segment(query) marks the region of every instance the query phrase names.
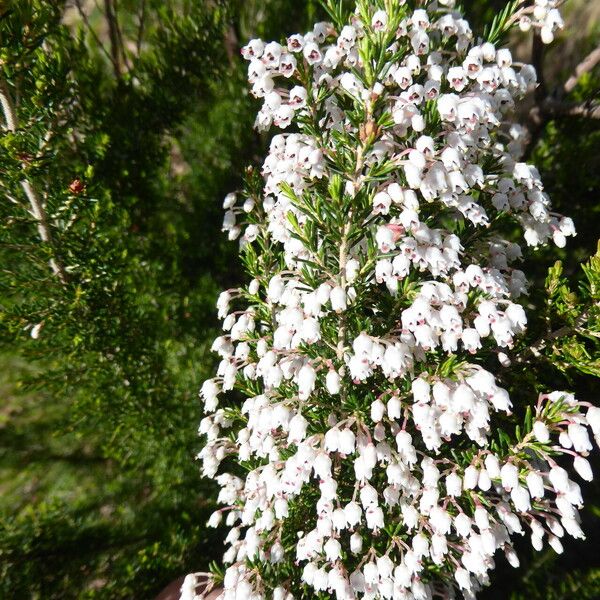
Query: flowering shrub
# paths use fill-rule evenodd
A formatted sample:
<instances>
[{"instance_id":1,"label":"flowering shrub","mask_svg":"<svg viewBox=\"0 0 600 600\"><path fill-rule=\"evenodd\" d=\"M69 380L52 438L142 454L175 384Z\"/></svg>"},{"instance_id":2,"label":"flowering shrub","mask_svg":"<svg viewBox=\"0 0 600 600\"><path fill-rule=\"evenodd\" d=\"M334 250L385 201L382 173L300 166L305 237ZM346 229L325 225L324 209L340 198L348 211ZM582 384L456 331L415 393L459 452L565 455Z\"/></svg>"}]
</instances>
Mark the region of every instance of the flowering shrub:
<instances>
[{"instance_id":1,"label":"flowering shrub","mask_svg":"<svg viewBox=\"0 0 600 600\"><path fill-rule=\"evenodd\" d=\"M224 228L232 239L240 239L243 259L252 280L246 287L222 293L217 304L225 333L212 346L222 359L216 377L203 383L201 393L207 415L199 427L207 442L200 454L204 475L219 481L222 507L210 520L210 526L228 525L223 600L314 598L453 598L457 589L468 599L485 585L499 549L514 567L519 564L511 536L528 533L538 550L545 540L559 553L563 535L583 537L577 513L582 504L581 490L565 467L571 465L580 478L591 481L589 429L600 440L600 409L578 401L568 392L552 391L531 399L530 406L514 406L502 382L515 340L528 326L522 300L527 294L527 276L514 266L521 258L516 229L529 247L553 242L561 248L575 232L572 220L553 213L536 168L522 161L525 130L509 119L515 104L537 81L533 67L514 64L510 51L494 47L512 26L539 28L542 41L550 41L562 22L553 1L511 2L487 30L487 41L477 40L451 0L416 2L359 2L351 15L336 1L327 5L333 23L318 23L309 34L290 36L285 45L253 39L243 50L253 94L262 101L256 128L293 130L273 137L261 174L249 170L246 191L226 197ZM240 402L223 396L235 389L246 398ZM193 597L193 580L188 580L186 595Z\"/></svg>"}]
</instances>

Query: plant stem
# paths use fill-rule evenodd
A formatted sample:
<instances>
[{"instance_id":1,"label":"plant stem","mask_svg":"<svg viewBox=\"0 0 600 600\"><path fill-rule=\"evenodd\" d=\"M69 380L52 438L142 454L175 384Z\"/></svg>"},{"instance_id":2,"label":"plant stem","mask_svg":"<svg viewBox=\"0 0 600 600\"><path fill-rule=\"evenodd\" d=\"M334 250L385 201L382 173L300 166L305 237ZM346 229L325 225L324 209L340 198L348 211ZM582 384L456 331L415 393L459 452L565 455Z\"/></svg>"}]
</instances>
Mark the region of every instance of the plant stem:
<instances>
[{"instance_id":1,"label":"plant stem","mask_svg":"<svg viewBox=\"0 0 600 600\"><path fill-rule=\"evenodd\" d=\"M342 235L339 256L340 282L340 286L345 292L346 288L346 268L348 256L348 236L350 232L352 216L352 211L349 211ZM341 313L337 347L337 356L338 360L342 360L345 347L346 323L344 312Z\"/></svg>"},{"instance_id":2,"label":"plant stem","mask_svg":"<svg viewBox=\"0 0 600 600\"><path fill-rule=\"evenodd\" d=\"M36 221L38 233L41 240L50 247L53 248L53 241L44 206L42 200L30 181L26 178L21 181L21 186L30 205L30 213ZM18 128L18 121L13 101L6 81L0 79L0 102L4 116L7 130L14 133ZM66 284L68 279L66 272L61 263L54 258L50 258L50 265L53 272L58 278L62 284Z\"/></svg>"}]
</instances>

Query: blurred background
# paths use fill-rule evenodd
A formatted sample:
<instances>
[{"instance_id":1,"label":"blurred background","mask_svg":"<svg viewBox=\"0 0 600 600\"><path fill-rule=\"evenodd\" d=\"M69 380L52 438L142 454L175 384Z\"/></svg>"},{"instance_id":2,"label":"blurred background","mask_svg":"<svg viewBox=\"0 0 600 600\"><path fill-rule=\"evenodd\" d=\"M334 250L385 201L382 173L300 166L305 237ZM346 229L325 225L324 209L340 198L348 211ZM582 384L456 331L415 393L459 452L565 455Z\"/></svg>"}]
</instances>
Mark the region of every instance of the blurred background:
<instances>
[{"instance_id":1,"label":"blurred background","mask_svg":"<svg viewBox=\"0 0 600 600\"><path fill-rule=\"evenodd\" d=\"M221 559L220 533L204 527L216 495L212 482L202 480L194 457L201 447L195 431L200 420L199 385L216 364L209 350L217 325L214 305L218 292L241 281L244 275L236 259L237 248L221 234L222 198L239 187L245 166L262 162L267 141L252 130L257 104L248 96L239 47L250 38L279 39L290 33L307 31L323 16L316 0L18 0L0 3L0 67L17 107L18 131L2 131L0 146L0 599L153 599L171 580ZM541 289L549 266L559 257L572 281L582 277L580 264L596 251L600 214L600 120L568 117L543 120L535 134L530 158L538 165L557 210L574 217L579 233L566 249L538 251L528 267ZM523 566L514 572L499 559L492 589L481 597L499 599L600 599L600 487L593 483L585 488L587 541L571 542L562 558L549 551L534 553L523 539ZM568 0L565 9L567 28L542 60L546 92L558 91L579 63L600 42L600 1ZM42 244L19 188L24 173L36 186L47 207L53 238ZM505 3L492 0L473 0L462 4L477 33ZM586 73L570 93L572 101L599 97L600 69ZM582 388L597 401L600 385L573 373L557 376L559 387ZM510 41L523 60L531 60L531 37ZM64 282L47 267L51 254L65 265ZM600 375L599 357L591 357L587 375Z\"/></svg>"}]
</instances>

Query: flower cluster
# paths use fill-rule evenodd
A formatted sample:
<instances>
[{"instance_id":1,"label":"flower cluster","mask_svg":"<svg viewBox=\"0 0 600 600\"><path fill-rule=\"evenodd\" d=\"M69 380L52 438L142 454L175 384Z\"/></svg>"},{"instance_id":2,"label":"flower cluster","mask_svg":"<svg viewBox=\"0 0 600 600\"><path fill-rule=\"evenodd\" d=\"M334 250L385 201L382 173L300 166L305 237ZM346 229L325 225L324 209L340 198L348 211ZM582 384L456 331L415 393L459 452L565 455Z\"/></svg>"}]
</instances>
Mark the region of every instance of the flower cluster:
<instances>
[{"instance_id":1,"label":"flower cluster","mask_svg":"<svg viewBox=\"0 0 600 600\"><path fill-rule=\"evenodd\" d=\"M554 40L555 32L564 28L564 22L558 8L562 0L534 0L533 6L524 11L519 20L519 25L522 31L528 32L532 27L539 29L541 38L545 44L549 44Z\"/></svg>"},{"instance_id":2,"label":"flower cluster","mask_svg":"<svg viewBox=\"0 0 600 600\"><path fill-rule=\"evenodd\" d=\"M452 1L396 2L385 12L362 0L345 23L319 23L308 35L292 35L284 45L253 40L244 49L253 95L263 100L256 126L295 130L274 136L257 186L255 177L241 201L235 193L226 197L224 230L240 242L252 281L246 287L222 293L217 304L224 332L212 346L221 358L216 377L205 382L201 391L207 415L199 427L207 442L200 454L204 475L218 480L222 506L209 523L228 525L223 600L293 599L324 593L341 600L452 597L457 589L468 599L486 584L497 550L518 566L511 536L528 532L536 549L546 541L559 552L564 534L580 537L581 490L563 466L570 460L581 479L591 480L589 430L600 440L600 410L559 391L543 395L527 411L502 387L503 372L528 320L519 299L527 294L527 276L513 265L521 258L522 248L508 237L518 223L527 245L535 247L552 240L561 248L575 231L571 220L554 213L536 169L521 161L520 131L509 119L514 104L536 81L532 67L514 65L510 51L475 41L468 23L455 11ZM516 436L497 438L495 431L514 422L513 409L526 423ZM241 405L225 394L235 388L246 396Z\"/></svg>"}]
</instances>

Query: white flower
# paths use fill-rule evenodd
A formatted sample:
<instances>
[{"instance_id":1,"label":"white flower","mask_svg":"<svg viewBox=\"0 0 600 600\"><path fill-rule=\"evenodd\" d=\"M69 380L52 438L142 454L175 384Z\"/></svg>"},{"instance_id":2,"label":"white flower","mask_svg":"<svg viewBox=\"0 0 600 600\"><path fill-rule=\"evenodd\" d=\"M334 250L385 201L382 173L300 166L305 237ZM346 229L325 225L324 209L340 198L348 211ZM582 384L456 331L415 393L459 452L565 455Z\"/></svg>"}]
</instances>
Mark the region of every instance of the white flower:
<instances>
[{"instance_id":1,"label":"white flower","mask_svg":"<svg viewBox=\"0 0 600 600\"><path fill-rule=\"evenodd\" d=\"M455 570L454 576L460 588L461 589L466 591L470 593L473 589L471 579L469 572L465 569L461 567Z\"/></svg>"},{"instance_id":2,"label":"white flower","mask_svg":"<svg viewBox=\"0 0 600 600\"><path fill-rule=\"evenodd\" d=\"M313 468L316 475L318 475L321 480L329 480L331 476L331 471L332 463L331 459L328 454L323 452L318 454L313 463Z\"/></svg>"},{"instance_id":3,"label":"white flower","mask_svg":"<svg viewBox=\"0 0 600 600\"><path fill-rule=\"evenodd\" d=\"M587 453L593 449L588 433L585 427L577 423L573 423L568 426L568 434L573 444L575 451L581 453Z\"/></svg>"},{"instance_id":4,"label":"white flower","mask_svg":"<svg viewBox=\"0 0 600 600\"><path fill-rule=\"evenodd\" d=\"M180 600L195 600L197 597L196 593L196 589L198 584L197 578L195 574L188 574L185 578L181 586L180 591Z\"/></svg>"},{"instance_id":5,"label":"white flower","mask_svg":"<svg viewBox=\"0 0 600 600\"><path fill-rule=\"evenodd\" d=\"M532 470L526 477L526 481L528 489L530 494L533 498L540 499L544 497L544 484L542 476L538 473Z\"/></svg>"},{"instance_id":6,"label":"white flower","mask_svg":"<svg viewBox=\"0 0 600 600\"><path fill-rule=\"evenodd\" d=\"M600 407L590 406L587 411L586 416L587 421L593 432L596 436L600 435Z\"/></svg>"},{"instance_id":7,"label":"white flower","mask_svg":"<svg viewBox=\"0 0 600 600\"><path fill-rule=\"evenodd\" d=\"M304 417L300 414L296 414L290 421L289 426L289 430L288 439L290 443L296 443L300 442L305 439L308 423Z\"/></svg>"},{"instance_id":8,"label":"white flower","mask_svg":"<svg viewBox=\"0 0 600 600\"><path fill-rule=\"evenodd\" d=\"M557 466L553 466L548 475L550 481L554 488L557 493L564 493L568 491L569 485L569 479L567 471L561 467Z\"/></svg>"},{"instance_id":9,"label":"white flower","mask_svg":"<svg viewBox=\"0 0 600 600\"><path fill-rule=\"evenodd\" d=\"M593 473L589 461L579 455L574 458L574 467L578 474L586 481L593 481Z\"/></svg>"},{"instance_id":10,"label":"white flower","mask_svg":"<svg viewBox=\"0 0 600 600\"><path fill-rule=\"evenodd\" d=\"M352 528L359 524L362 519L362 511L359 505L355 502L349 502L344 508L344 510L348 524Z\"/></svg>"},{"instance_id":11,"label":"white flower","mask_svg":"<svg viewBox=\"0 0 600 600\"><path fill-rule=\"evenodd\" d=\"M386 12L382 10L377 10L374 14L372 18L371 25L374 30L378 31L383 30L387 27L388 21L388 16Z\"/></svg>"},{"instance_id":12,"label":"white flower","mask_svg":"<svg viewBox=\"0 0 600 600\"><path fill-rule=\"evenodd\" d=\"M335 539L331 538L325 543L324 548L325 554L327 559L331 561L335 561L341 557L341 544Z\"/></svg>"},{"instance_id":13,"label":"white flower","mask_svg":"<svg viewBox=\"0 0 600 600\"><path fill-rule=\"evenodd\" d=\"M550 435L548 429L548 428L544 422L538 420L534 423L533 428L533 432L537 440L541 443L545 444L549 443L550 439Z\"/></svg>"},{"instance_id":14,"label":"white flower","mask_svg":"<svg viewBox=\"0 0 600 600\"><path fill-rule=\"evenodd\" d=\"M303 55L305 59L309 65L316 65L322 61L322 55L320 50L317 44L313 42L308 42L304 47L303 51Z\"/></svg>"},{"instance_id":15,"label":"white flower","mask_svg":"<svg viewBox=\"0 0 600 600\"><path fill-rule=\"evenodd\" d=\"M556 536L550 535L548 539L548 541L551 547L560 555L563 551L563 546L560 540Z\"/></svg>"},{"instance_id":16,"label":"white flower","mask_svg":"<svg viewBox=\"0 0 600 600\"><path fill-rule=\"evenodd\" d=\"M327 390L330 394L335 395L340 392L341 384L340 386L341 380L340 376L335 370L329 370L326 376L326 384Z\"/></svg>"},{"instance_id":17,"label":"white flower","mask_svg":"<svg viewBox=\"0 0 600 600\"><path fill-rule=\"evenodd\" d=\"M463 485L465 489L474 489L477 485L479 478L479 472L477 468L471 465L465 469Z\"/></svg>"},{"instance_id":18,"label":"white flower","mask_svg":"<svg viewBox=\"0 0 600 600\"><path fill-rule=\"evenodd\" d=\"M347 306L347 297L346 293L344 289L336 285L331 291L330 296L330 300L332 308L335 312L342 312L346 310Z\"/></svg>"},{"instance_id":19,"label":"white flower","mask_svg":"<svg viewBox=\"0 0 600 600\"><path fill-rule=\"evenodd\" d=\"M399 399L394 396L387 402L386 409L389 418L397 420L401 418L402 412L402 405Z\"/></svg>"},{"instance_id":20,"label":"white flower","mask_svg":"<svg viewBox=\"0 0 600 600\"><path fill-rule=\"evenodd\" d=\"M394 247L395 243L393 230L388 227L384 226L380 226L377 230L376 239L380 252L387 253Z\"/></svg>"},{"instance_id":21,"label":"white flower","mask_svg":"<svg viewBox=\"0 0 600 600\"><path fill-rule=\"evenodd\" d=\"M485 467L490 477L496 479L500 477L501 473L499 461L497 457L493 454L487 454L484 461Z\"/></svg>"},{"instance_id":22,"label":"white flower","mask_svg":"<svg viewBox=\"0 0 600 600\"><path fill-rule=\"evenodd\" d=\"M384 516L381 507L371 505L366 508L365 515L368 529L376 530L384 527Z\"/></svg>"},{"instance_id":23,"label":"white flower","mask_svg":"<svg viewBox=\"0 0 600 600\"><path fill-rule=\"evenodd\" d=\"M228 291L223 291L219 296L217 302L218 314L219 318L224 318L227 316L229 309L229 304L231 300L231 295Z\"/></svg>"},{"instance_id":24,"label":"white flower","mask_svg":"<svg viewBox=\"0 0 600 600\"><path fill-rule=\"evenodd\" d=\"M298 392L301 400L306 400L314 390L316 382L316 373L314 368L309 364L305 364L300 370L298 376Z\"/></svg>"},{"instance_id":25,"label":"white flower","mask_svg":"<svg viewBox=\"0 0 600 600\"><path fill-rule=\"evenodd\" d=\"M439 506L435 506L431 511L429 517L429 521L433 530L438 534L445 535L449 533L452 522L450 515L444 509Z\"/></svg>"},{"instance_id":26,"label":"white flower","mask_svg":"<svg viewBox=\"0 0 600 600\"><path fill-rule=\"evenodd\" d=\"M502 467L500 471L500 475L503 487L509 491L518 486L519 482L519 470L514 464L510 463L505 463Z\"/></svg>"},{"instance_id":27,"label":"white flower","mask_svg":"<svg viewBox=\"0 0 600 600\"><path fill-rule=\"evenodd\" d=\"M271 546L270 553L270 559L271 563L275 564L279 563L284 559L285 553L283 546L280 542L276 542ZM274 595L275 598L275 592Z\"/></svg>"},{"instance_id":28,"label":"white flower","mask_svg":"<svg viewBox=\"0 0 600 600\"><path fill-rule=\"evenodd\" d=\"M348 455L353 454L355 450L355 436L351 429L344 429L340 431L339 438L339 452L343 454Z\"/></svg>"},{"instance_id":29,"label":"white flower","mask_svg":"<svg viewBox=\"0 0 600 600\"><path fill-rule=\"evenodd\" d=\"M214 512L213 512L207 523L207 526L212 528L216 528L217 527L221 524L222 520L222 512L220 511L216 511Z\"/></svg>"},{"instance_id":30,"label":"white flower","mask_svg":"<svg viewBox=\"0 0 600 600\"><path fill-rule=\"evenodd\" d=\"M474 354L477 350L481 348L480 336L477 330L473 328L466 328L462 333L461 338L466 350Z\"/></svg>"},{"instance_id":31,"label":"white flower","mask_svg":"<svg viewBox=\"0 0 600 600\"><path fill-rule=\"evenodd\" d=\"M381 421L384 417L386 408L384 403L380 400L375 400L371 405L371 417L372 421L377 422Z\"/></svg>"},{"instance_id":32,"label":"white flower","mask_svg":"<svg viewBox=\"0 0 600 600\"><path fill-rule=\"evenodd\" d=\"M381 191L376 194L373 199L373 210L374 214L388 214L392 203L392 199L388 193L384 191Z\"/></svg>"},{"instance_id":33,"label":"white flower","mask_svg":"<svg viewBox=\"0 0 600 600\"><path fill-rule=\"evenodd\" d=\"M445 481L446 487L447 492L449 496L456 497L460 496L462 492L462 480L456 473L452 473L447 476Z\"/></svg>"},{"instance_id":34,"label":"white flower","mask_svg":"<svg viewBox=\"0 0 600 600\"><path fill-rule=\"evenodd\" d=\"M430 398L430 384L421 378L416 378L412 383L412 389L413 395L415 402L429 402Z\"/></svg>"},{"instance_id":35,"label":"white flower","mask_svg":"<svg viewBox=\"0 0 600 600\"><path fill-rule=\"evenodd\" d=\"M517 511L524 513L528 512L531 509L530 498L529 494L526 488L520 485L517 485L511 489L511 498L514 504Z\"/></svg>"},{"instance_id":36,"label":"white flower","mask_svg":"<svg viewBox=\"0 0 600 600\"><path fill-rule=\"evenodd\" d=\"M218 396L220 392L220 388L214 379L209 379L204 382L201 389L200 393L204 400L206 412L210 412L214 411L217 407L218 403Z\"/></svg>"}]
</instances>

